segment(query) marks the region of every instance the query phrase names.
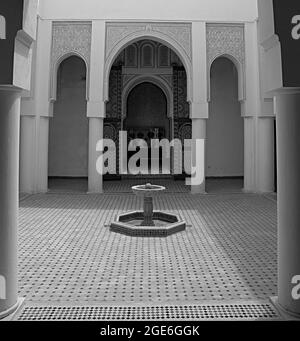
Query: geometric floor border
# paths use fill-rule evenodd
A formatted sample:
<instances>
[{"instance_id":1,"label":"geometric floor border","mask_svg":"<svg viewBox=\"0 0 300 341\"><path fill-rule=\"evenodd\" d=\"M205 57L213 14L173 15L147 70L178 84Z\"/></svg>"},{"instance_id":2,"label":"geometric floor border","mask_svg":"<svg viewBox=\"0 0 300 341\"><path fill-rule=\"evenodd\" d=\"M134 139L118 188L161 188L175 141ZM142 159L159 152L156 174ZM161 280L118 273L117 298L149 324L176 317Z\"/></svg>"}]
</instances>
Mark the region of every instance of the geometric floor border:
<instances>
[{"instance_id":1,"label":"geometric floor border","mask_svg":"<svg viewBox=\"0 0 300 341\"><path fill-rule=\"evenodd\" d=\"M81 304L73 305L60 303L58 304L48 303L36 304L31 302L25 303L14 317L15 321L149 321L153 320L158 321L184 321L189 320L193 321L197 320L206 321L250 321L257 320L266 321L283 320L278 312L269 301L246 301L242 302L228 303L223 302L217 303L211 303L179 305L118 305L91 305Z\"/></svg>"}]
</instances>

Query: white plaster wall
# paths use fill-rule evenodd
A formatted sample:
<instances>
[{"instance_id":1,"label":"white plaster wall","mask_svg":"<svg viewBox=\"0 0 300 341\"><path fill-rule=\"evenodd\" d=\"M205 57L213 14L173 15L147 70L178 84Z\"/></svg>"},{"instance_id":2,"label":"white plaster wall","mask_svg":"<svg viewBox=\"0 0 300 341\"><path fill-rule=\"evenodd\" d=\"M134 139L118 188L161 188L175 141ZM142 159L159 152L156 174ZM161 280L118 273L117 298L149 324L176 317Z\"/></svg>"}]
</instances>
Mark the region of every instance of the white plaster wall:
<instances>
[{"instance_id":1,"label":"white plaster wall","mask_svg":"<svg viewBox=\"0 0 300 341\"><path fill-rule=\"evenodd\" d=\"M213 63L211 71L212 75L211 82L211 100L209 108L209 118L207 124L207 157L206 176L217 177L243 176L244 172L244 160L243 156L244 142L243 134L244 130L244 126L240 105L238 101L238 84L237 71L232 62L225 58L219 58Z\"/></svg>"},{"instance_id":2,"label":"white plaster wall","mask_svg":"<svg viewBox=\"0 0 300 341\"><path fill-rule=\"evenodd\" d=\"M187 1L178 0L107 0L40 0L40 8L39 12L42 18L49 19L98 19L121 20L193 20L218 21L254 21L257 17L257 0L185 0Z\"/></svg>"},{"instance_id":3,"label":"white plaster wall","mask_svg":"<svg viewBox=\"0 0 300 341\"><path fill-rule=\"evenodd\" d=\"M258 10L259 14L258 25L258 35L259 43L262 43L274 35L274 22L273 9L273 5L272 0L258 0Z\"/></svg>"}]
</instances>

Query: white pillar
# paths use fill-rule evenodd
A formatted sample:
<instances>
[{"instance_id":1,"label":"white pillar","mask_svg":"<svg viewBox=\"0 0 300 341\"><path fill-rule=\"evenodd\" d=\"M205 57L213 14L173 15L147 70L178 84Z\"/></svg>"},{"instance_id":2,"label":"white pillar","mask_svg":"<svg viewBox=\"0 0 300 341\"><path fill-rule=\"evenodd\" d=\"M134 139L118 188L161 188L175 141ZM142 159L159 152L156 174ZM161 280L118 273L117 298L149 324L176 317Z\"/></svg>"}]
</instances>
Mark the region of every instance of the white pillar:
<instances>
[{"instance_id":1,"label":"white pillar","mask_svg":"<svg viewBox=\"0 0 300 341\"><path fill-rule=\"evenodd\" d=\"M0 204L0 298L0 319L13 312L17 307L18 302L17 293L17 231L18 219L19 157L19 131L20 109L20 92L13 90L0 89Z\"/></svg>"},{"instance_id":2,"label":"white pillar","mask_svg":"<svg viewBox=\"0 0 300 341\"><path fill-rule=\"evenodd\" d=\"M37 118L37 125L38 125L37 129L38 133L37 140L37 146L36 144L37 149L36 154L37 152L37 161L36 174L35 174L37 181L37 187L36 191L39 193L46 193L48 190L48 159L49 137L49 121L50 117L43 116Z\"/></svg>"},{"instance_id":3,"label":"white pillar","mask_svg":"<svg viewBox=\"0 0 300 341\"><path fill-rule=\"evenodd\" d=\"M282 93L275 96L275 110L277 119L278 159L278 262L278 304L286 311L295 314L300 318L300 211L299 207L300 199L300 136L299 132L300 122L300 93Z\"/></svg>"},{"instance_id":4,"label":"white pillar","mask_svg":"<svg viewBox=\"0 0 300 341\"><path fill-rule=\"evenodd\" d=\"M89 151L88 174L88 189L89 193L103 193L103 177L97 172L96 165L97 159L99 156L99 152L96 151L97 142L103 138L103 118L95 117L89 117Z\"/></svg>"},{"instance_id":5,"label":"white pillar","mask_svg":"<svg viewBox=\"0 0 300 341\"><path fill-rule=\"evenodd\" d=\"M35 148L36 142L35 144L36 133L35 135L36 127L36 120L35 116L21 116L20 133L20 193L34 193L35 189L35 173Z\"/></svg>"},{"instance_id":6,"label":"white pillar","mask_svg":"<svg viewBox=\"0 0 300 341\"><path fill-rule=\"evenodd\" d=\"M274 192L274 117L259 117L257 122L258 126L258 133L257 156L257 172L256 176L257 182L257 191L264 193L270 192Z\"/></svg>"},{"instance_id":7,"label":"white pillar","mask_svg":"<svg viewBox=\"0 0 300 341\"><path fill-rule=\"evenodd\" d=\"M256 117L244 117L244 192L253 192L256 190L255 171L255 156L256 138L255 123Z\"/></svg>"},{"instance_id":8,"label":"white pillar","mask_svg":"<svg viewBox=\"0 0 300 341\"><path fill-rule=\"evenodd\" d=\"M205 119L194 118L193 120L192 118L192 140L194 141L197 139L204 139L205 141L204 146L204 150L202 151L197 151L204 154L204 161L206 158L205 159L206 147L206 126L207 120ZM191 186L191 193L194 194L205 194L206 192L205 182L205 178L204 176L204 180L201 185L197 185ZM206 168L205 165L203 165L205 171Z\"/></svg>"},{"instance_id":9,"label":"white pillar","mask_svg":"<svg viewBox=\"0 0 300 341\"><path fill-rule=\"evenodd\" d=\"M103 138L103 121L105 117L105 112L106 106L103 97L105 91L103 87L105 56L105 33L106 27L105 21L101 20L92 21L91 61L90 65L89 92L87 107L87 116L89 119L89 155L88 178L88 191L92 193L103 193L103 179L102 175L99 175L96 169L96 162L100 152L96 152L96 146L98 141Z\"/></svg>"}]
</instances>

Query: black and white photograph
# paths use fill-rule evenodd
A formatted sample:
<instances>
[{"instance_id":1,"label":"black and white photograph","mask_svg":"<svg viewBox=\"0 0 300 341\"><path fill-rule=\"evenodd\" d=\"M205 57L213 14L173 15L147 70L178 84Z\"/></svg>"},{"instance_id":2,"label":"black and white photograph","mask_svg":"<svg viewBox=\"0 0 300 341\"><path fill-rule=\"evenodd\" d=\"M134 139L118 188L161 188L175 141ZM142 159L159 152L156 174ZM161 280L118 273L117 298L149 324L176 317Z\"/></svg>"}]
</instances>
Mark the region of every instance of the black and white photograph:
<instances>
[{"instance_id":1,"label":"black and white photograph","mask_svg":"<svg viewBox=\"0 0 300 341\"><path fill-rule=\"evenodd\" d=\"M62 334L91 340L114 336L131 340L150 337L195 337L206 341L212 336L255 339L265 329L276 336L280 329L288 341L293 328L300 330L300 251L300 0L0 0L0 335L17 333L40 336Z\"/></svg>"}]
</instances>

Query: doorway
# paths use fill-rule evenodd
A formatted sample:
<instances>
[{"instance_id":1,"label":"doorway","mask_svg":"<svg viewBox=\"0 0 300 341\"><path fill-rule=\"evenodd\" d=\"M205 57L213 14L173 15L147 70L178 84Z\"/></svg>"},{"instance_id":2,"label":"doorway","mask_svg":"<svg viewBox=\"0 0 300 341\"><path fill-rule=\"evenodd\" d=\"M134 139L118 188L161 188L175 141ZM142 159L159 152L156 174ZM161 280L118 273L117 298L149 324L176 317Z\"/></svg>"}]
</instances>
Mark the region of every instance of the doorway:
<instances>
[{"instance_id":1,"label":"doorway","mask_svg":"<svg viewBox=\"0 0 300 341\"><path fill-rule=\"evenodd\" d=\"M127 100L127 116L123 123L124 130L127 131L128 137L128 142L134 139L142 139L147 142L148 150L148 171L150 170L151 162L151 139L156 139L160 140L165 139L170 139L170 121L167 116L167 100L165 94L158 86L148 82L144 82L134 87L129 94ZM160 174L162 171L162 154L160 149L159 161L160 169ZM129 151L128 154L128 159L137 152Z\"/></svg>"}]
</instances>

